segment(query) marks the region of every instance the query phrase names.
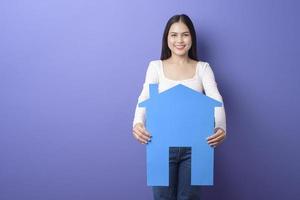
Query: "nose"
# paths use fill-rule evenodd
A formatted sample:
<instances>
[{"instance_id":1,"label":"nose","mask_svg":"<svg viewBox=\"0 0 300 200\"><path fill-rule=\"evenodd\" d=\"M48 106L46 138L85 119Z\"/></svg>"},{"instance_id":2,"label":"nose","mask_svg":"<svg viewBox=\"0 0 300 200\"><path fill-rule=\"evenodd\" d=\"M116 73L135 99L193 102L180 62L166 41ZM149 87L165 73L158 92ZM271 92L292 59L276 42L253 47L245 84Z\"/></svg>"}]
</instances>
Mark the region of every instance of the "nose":
<instances>
[{"instance_id":1,"label":"nose","mask_svg":"<svg viewBox=\"0 0 300 200\"><path fill-rule=\"evenodd\" d=\"M177 40L178 42L182 42L183 41L182 36L178 36Z\"/></svg>"}]
</instances>

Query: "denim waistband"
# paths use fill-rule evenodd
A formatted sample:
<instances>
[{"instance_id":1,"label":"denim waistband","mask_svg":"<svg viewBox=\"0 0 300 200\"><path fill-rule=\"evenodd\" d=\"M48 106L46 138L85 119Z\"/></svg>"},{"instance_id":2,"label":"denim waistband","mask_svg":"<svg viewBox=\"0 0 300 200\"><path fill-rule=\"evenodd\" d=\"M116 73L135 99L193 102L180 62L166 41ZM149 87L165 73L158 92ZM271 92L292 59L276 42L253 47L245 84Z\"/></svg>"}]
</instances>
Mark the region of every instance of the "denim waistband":
<instances>
[{"instance_id":1,"label":"denim waistband","mask_svg":"<svg viewBox=\"0 0 300 200\"><path fill-rule=\"evenodd\" d=\"M176 151L184 151L191 150L191 147L169 147L169 151L173 152Z\"/></svg>"}]
</instances>

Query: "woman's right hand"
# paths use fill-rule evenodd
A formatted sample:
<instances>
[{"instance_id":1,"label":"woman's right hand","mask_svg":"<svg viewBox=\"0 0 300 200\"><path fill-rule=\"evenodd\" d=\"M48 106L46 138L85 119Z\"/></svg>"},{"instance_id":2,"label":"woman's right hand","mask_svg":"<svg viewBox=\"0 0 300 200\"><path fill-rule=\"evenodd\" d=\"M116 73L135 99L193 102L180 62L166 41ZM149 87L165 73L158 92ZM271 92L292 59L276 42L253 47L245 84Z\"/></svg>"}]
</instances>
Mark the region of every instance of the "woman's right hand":
<instances>
[{"instance_id":1,"label":"woman's right hand","mask_svg":"<svg viewBox=\"0 0 300 200\"><path fill-rule=\"evenodd\" d=\"M134 137L142 144L147 144L151 141L151 137L152 137L148 131L146 129L143 123L138 123L134 125L133 132Z\"/></svg>"}]
</instances>

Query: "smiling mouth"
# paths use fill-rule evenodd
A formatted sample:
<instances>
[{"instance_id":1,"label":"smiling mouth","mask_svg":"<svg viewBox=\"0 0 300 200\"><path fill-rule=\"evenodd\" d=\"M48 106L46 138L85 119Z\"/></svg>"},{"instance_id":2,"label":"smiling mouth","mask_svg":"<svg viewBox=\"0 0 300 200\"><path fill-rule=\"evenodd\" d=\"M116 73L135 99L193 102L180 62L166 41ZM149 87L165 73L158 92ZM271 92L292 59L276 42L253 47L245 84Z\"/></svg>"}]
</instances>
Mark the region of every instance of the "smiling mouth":
<instances>
[{"instance_id":1,"label":"smiling mouth","mask_svg":"<svg viewBox=\"0 0 300 200\"><path fill-rule=\"evenodd\" d=\"M185 45L175 45L176 48L180 50L184 49Z\"/></svg>"}]
</instances>

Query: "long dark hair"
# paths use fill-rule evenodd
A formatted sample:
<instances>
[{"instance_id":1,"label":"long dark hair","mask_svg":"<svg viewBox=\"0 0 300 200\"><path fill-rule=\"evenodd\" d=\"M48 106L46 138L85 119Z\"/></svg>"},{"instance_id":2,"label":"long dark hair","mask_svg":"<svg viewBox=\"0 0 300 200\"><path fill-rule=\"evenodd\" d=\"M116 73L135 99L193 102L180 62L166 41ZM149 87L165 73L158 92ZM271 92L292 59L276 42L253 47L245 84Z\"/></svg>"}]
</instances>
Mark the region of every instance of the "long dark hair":
<instances>
[{"instance_id":1,"label":"long dark hair","mask_svg":"<svg viewBox=\"0 0 300 200\"><path fill-rule=\"evenodd\" d=\"M197 51L196 34L193 24L191 20L187 15L183 14L179 15L175 15L170 18L167 23L163 34L162 43L161 60L164 60L169 58L170 56L171 58L171 51L168 46L168 40L167 42L169 30L172 24L178 22L183 22L188 28L190 32L192 40L192 45L190 49L189 50L188 55L190 58L195 60L198 61L197 55Z\"/></svg>"}]
</instances>

